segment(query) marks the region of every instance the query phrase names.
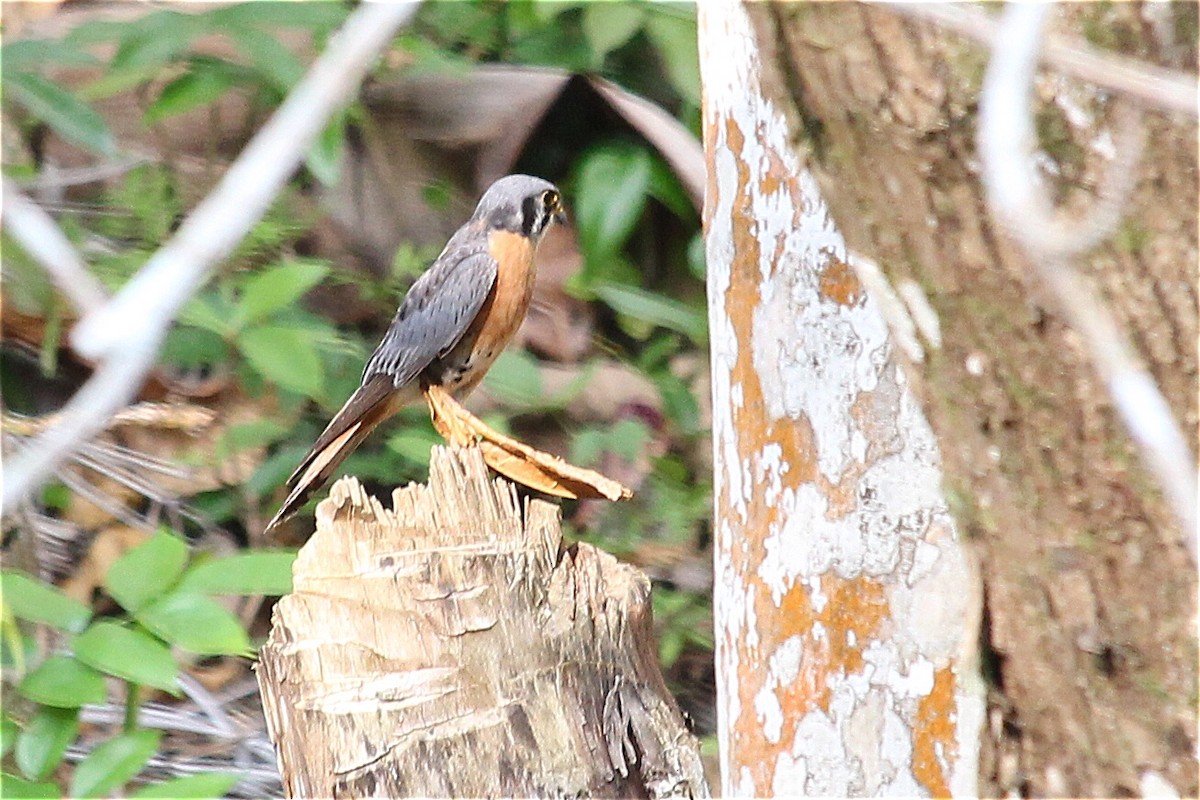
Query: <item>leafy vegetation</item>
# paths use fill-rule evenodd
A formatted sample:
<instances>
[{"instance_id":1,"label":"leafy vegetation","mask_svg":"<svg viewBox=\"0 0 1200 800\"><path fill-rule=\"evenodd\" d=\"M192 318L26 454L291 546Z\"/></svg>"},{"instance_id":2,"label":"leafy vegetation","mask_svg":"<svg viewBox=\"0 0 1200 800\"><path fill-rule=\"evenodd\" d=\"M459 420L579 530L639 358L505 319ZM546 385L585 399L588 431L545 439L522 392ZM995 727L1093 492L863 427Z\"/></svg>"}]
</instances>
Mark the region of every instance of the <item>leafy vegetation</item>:
<instances>
[{"instance_id":1,"label":"leafy vegetation","mask_svg":"<svg viewBox=\"0 0 1200 800\"><path fill-rule=\"evenodd\" d=\"M197 655L251 653L252 647L242 623L232 612L212 599L213 594L283 594L290 591L293 552L260 550L219 558L190 554L186 542L164 530L114 561L103 580L107 594L123 608L122 614L95 619L89 607L18 571L0 571L0 623L3 627L2 660L6 676L23 702L6 702L2 719L4 752L10 752L18 774L3 772L3 796L104 797L134 779L157 749L160 732L139 727L137 710L142 686L180 695L178 677L183 664L172 648ZM107 698L106 677L122 681L127 704L123 732L93 749L76 767L66 789L47 779L53 776L79 731L79 710L83 705L104 703ZM225 793L239 778L235 775L207 775L188 784L170 782L159 789L173 793L144 796L208 796L209 792ZM36 656L33 637L18 624L18 619L60 630L61 650L44 657ZM182 793L198 789L202 795Z\"/></svg>"},{"instance_id":2,"label":"leafy vegetation","mask_svg":"<svg viewBox=\"0 0 1200 800\"><path fill-rule=\"evenodd\" d=\"M567 388L547 389L538 360L528 352L509 351L497 362L484 383L507 411L485 419L500 430L530 427L560 435L568 455L583 466L635 468L641 482L635 501L588 514L567 505L577 535L637 561L647 543L706 560L711 492L702 451L708 439L692 380L706 359L707 332L699 217L666 162L647 144L628 135L597 139L575 155L559 181L568 196L584 263L565 289L597 310L594 353ZM101 796L120 789L137 776L159 744L157 735L136 725L139 686L177 693L181 654L252 653L247 630L212 595L286 592L288 553L252 551L221 560L190 552L184 540L164 530L111 565L103 585L121 613L96 620L91 609L17 571L3 573L4 669L20 703L6 704L0 735L5 756L4 796ZM159 365L174 374L220 375L265 410L259 419L231 424L203 460L229 461L245 452L267 448L243 483L193 495L188 501L209 523L243 534L278 502L278 488L329 417L358 384L362 364L405 288L437 251L403 244L383 280L311 253L301 242L318 219L304 192L315 183L335 184L347 136L365 122L363 109L351 106L312 147L302 173L208 284L192 298L165 339ZM247 3L197 12L156 9L130 22L88 21L60 39L6 41L0 54L5 107L27 141L39 141L47 130L102 160L134 158L99 110L103 101L134 92L144 99L139 126L149 132L236 94L264 116L304 74L305 64L282 42L283 31L307 35L319 44L347 17L348 5L324 2L296 4ZM694 131L699 125L699 83L693 8L686 4L472 0L427 3L397 42L400 66L412 72L462 69L479 61L542 65L599 74L666 107ZM121 287L167 238L194 201L193 175L167 155L121 171L89 205L71 207L58 218L106 287ZM343 470L382 487L424 477L430 445L440 442L423 408L409 408L346 462ZM40 364L48 377L56 371L66 308L40 270L5 238L3 284L5 302L43 321ZM693 589L664 582L654 593L662 659L668 666L688 647L711 648L709 601ZM653 409L625 408L618 419L582 423L569 414L597 363L615 360L654 389ZM126 730L90 753L69 775L58 767L79 733L79 707L107 699L106 678L119 679L133 701ZM338 326L303 302L314 287L350 288L377 324ZM228 790L224 776L195 776L141 788L135 796L207 796ZM62 646L43 654L17 620L51 627ZM36 159L4 164L6 175L22 181L38 175ZM424 193L431 209L447 207L447 187L434 183ZM195 45L214 34L229 46L220 56ZM89 80L71 84L60 78L62 69L88 70ZM60 485L46 492L56 509L68 505ZM6 405L22 411L20 398L5 380ZM651 249L657 254L653 270L643 260ZM663 236L665 218L677 233Z\"/></svg>"}]
</instances>

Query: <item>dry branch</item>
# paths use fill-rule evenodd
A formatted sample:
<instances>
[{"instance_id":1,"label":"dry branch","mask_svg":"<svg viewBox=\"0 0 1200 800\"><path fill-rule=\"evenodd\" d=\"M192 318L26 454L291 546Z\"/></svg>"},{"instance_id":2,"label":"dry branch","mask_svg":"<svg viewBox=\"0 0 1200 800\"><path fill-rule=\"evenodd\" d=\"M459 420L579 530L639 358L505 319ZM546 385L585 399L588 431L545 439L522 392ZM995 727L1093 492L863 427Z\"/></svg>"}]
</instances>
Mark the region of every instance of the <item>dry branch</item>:
<instances>
[{"instance_id":1,"label":"dry branch","mask_svg":"<svg viewBox=\"0 0 1200 800\"><path fill-rule=\"evenodd\" d=\"M563 547L556 506L535 499L521 506L512 483L490 478L479 450L434 449L428 483L395 490L391 512L351 478L340 480L317 510L317 531L301 552L294 570L294 593L279 602L258 671L269 731L276 746L286 792L292 797L431 796L601 796L624 797L707 796L698 749L661 678L650 628L649 584L642 574L589 545Z\"/></svg>"}]
</instances>

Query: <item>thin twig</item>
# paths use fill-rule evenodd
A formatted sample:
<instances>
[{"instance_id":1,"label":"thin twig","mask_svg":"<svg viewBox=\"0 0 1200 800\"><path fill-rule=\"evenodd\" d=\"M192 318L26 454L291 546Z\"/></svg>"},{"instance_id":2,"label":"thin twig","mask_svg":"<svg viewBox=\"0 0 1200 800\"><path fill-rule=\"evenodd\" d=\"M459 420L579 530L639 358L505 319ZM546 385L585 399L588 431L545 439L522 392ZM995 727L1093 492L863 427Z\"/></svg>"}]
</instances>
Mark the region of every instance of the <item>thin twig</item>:
<instances>
[{"instance_id":1,"label":"thin twig","mask_svg":"<svg viewBox=\"0 0 1200 800\"><path fill-rule=\"evenodd\" d=\"M1170 111L1182 112L1194 117L1198 116L1197 81L1193 76L1094 48L1084 43L1051 36L1044 42L1043 60L1061 72L1113 91L1139 98L1152 106ZM992 47L1001 43L1001 28L996 19L980 11L953 3L923 3L889 2L889 6L895 11L906 16L931 22Z\"/></svg>"},{"instance_id":2,"label":"thin twig","mask_svg":"<svg viewBox=\"0 0 1200 800\"><path fill-rule=\"evenodd\" d=\"M1120 207L1123 196L1112 196L1111 192L1128 192L1133 176L1118 176L1107 181L1110 193L1075 230L1054 218L1056 212L1039 178L1032 156L1034 133L1030 98L1048 4L1011 4L1004 13L1001 28L986 75L981 99L979 147L983 164L983 177L992 211L1023 246L1041 281L1055 296L1068 321L1080 335L1121 416L1182 527L1184 542L1194 563L1197 557L1197 476L1195 462L1177 422L1151 375L1144 369L1111 314L1086 281L1073 268L1071 260L1111 231L1121 217L1111 209ZM1110 169L1134 171L1126 156L1116 159Z\"/></svg>"},{"instance_id":3,"label":"thin twig","mask_svg":"<svg viewBox=\"0 0 1200 800\"><path fill-rule=\"evenodd\" d=\"M395 33L416 11L417 3L366 3L359 6L308 73L249 144L216 187L181 226L175 236L159 250L109 304L89 314L74 329L71 339L80 355L103 363L63 410L61 422L38 438L25 456L6 471L2 503L13 504L46 477L59 462L104 426L105 420L130 399L152 364L165 333L177 312L220 260L228 255L261 216L333 113L348 103L366 70Z\"/></svg>"},{"instance_id":4,"label":"thin twig","mask_svg":"<svg viewBox=\"0 0 1200 800\"><path fill-rule=\"evenodd\" d=\"M61 292L74 304L81 314L89 313L102 307L108 300L107 292L97 279L92 275L69 241L47 212L25 196L6 178L0 178L4 210L3 217L4 226L25 251L45 269Z\"/></svg>"}]
</instances>

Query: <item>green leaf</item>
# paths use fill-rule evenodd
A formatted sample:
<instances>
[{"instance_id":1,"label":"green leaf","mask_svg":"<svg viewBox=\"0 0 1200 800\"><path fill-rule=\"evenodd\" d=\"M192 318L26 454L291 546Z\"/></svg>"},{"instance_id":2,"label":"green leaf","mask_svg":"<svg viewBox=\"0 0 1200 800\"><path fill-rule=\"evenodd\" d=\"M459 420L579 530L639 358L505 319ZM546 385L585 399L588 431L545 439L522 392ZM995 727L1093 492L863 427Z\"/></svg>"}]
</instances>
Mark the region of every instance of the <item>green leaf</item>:
<instances>
[{"instance_id":1,"label":"green leaf","mask_svg":"<svg viewBox=\"0 0 1200 800\"><path fill-rule=\"evenodd\" d=\"M4 87L12 98L70 142L104 155L112 155L116 149L115 141L104 121L97 112L74 95L51 81L36 74L22 72L10 73L5 69L3 76Z\"/></svg>"},{"instance_id":2,"label":"green leaf","mask_svg":"<svg viewBox=\"0 0 1200 800\"><path fill-rule=\"evenodd\" d=\"M144 113L143 120L145 124L152 125L169 118L214 102L236 83L227 71L212 69L206 69L199 65L194 65L191 69L168 83Z\"/></svg>"},{"instance_id":3,"label":"green leaf","mask_svg":"<svg viewBox=\"0 0 1200 800\"><path fill-rule=\"evenodd\" d=\"M146 633L108 621L100 621L75 638L72 647L79 660L101 671L135 683L155 687L176 695L180 693L177 682L179 667L166 646Z\"/></svg>"},{"instance_id":4,"label":"green leaf","mask_svg":"<svg viewBox=\"0 0 1200 800\"><path fill-rule=\"evenodd\" d=\"M180 591L230 595L284 595L292 591L292 565L296 556L296 550L264 550L241 553L223 558L215 559L190 568L180 583Z\"/></svg>"},{"instance_id":5,"label":"green leaf","mask_svg":"<svg viewBox=\"0 0 1200 800\"><path fill-rule=\"evenodd\" d=\"M345 20L349 10L342 2L275 3L242 2L214 9L206 13L207 22L213 31L222 33L246 26L256 26L270 29L278 27L298 27L319 30L328 30L338 26Z\"/></svg>"},{"instance_id":6,"label":"green leaf","mask_svg":"<svg viewBox=\"0 0 1200 800\"><path fill-rule=\"evenodd\" d=\"M609 283L595 288L595 294L611 308L621 314L652 324L680 332L689 337L693 342L702 343L707 339L707 320L704 314L676 300L633 287Z\"/></svg>"},{"instance_id":7,"label":"green leaf","mask_svg":"<svg viewBox=\"0 0 1200 800\"><path fill-rule=\"evenodd\" d=\"M57 68L94 66L100 62L94 55L67 42L49 39L22 39L5 43L0 49L0 63L5 71L36 71L48 64L52 64Z\"/></svg>"},{"instance_id":8,"label":"green leaf","mask_svg":"<svg viewBox=\"0 0 1200 800\"><path fill-rule=\"evenodd\" d=\"M30 780L40 780L48 776L60 763L67 747L75 738L78 731L78 708L65 709L42 707L30 720L17 743L14 759L21 772Z\"/></svg>"},{"instance_id":9,"label":"green leaf","mask_svg":"<svg viewBox=\"0 0 1200 800\"><path fill-rule=\"evenodd\" d=\"M135 612L149 602L162 595L174 584L183 571L188 559L189 552L187 544L171 533L159 532L142 544L127 552L111 565L105 577L104 584L110 595L128 611Z\"/></svg>"},{"instance_id":10,"label":"green leaf","mask_svg":"<svg viewBox=\"0 0 1200 800\"><path fill-rule=\"evenodd\" d=\"M187 591L178 591L164 597L135 614L135 619L154 633L172 644L192 652L208 655L244 655L251 651L249 639L239 619L218 603L203 595Z\"/></svg>"},{"instance_id":11,"label":"green leaf","mask_svg":"<svg viewBox=\"0 0 1200 800\"><path fill-rule=\"evenodd\" d=\"M605 56L630 40L642 27L646 12L643 6L627 2L591 2L583 8L582 28L584 35L597 57L597 66L602 64Z\"/></svg>"},{"instance_id":12,"label":"green leaf","mask_svg":"<svg viewBox=\"0 0 1200 800\"><path fill-rule=\"evenodd\" d=\"M229 351L225 341L219 334L207 329L179 324L168 331L160 353L160 360L185 368L195 368L223 363L229 358Z\"/></svg>"},{"instance_id":13,"label":"green leaf","mask_svg":"<svg viewBox=\"0 0 1200 800\"><path fill-rule=\"evenodd\" d=\"M606 264L625 244L641 216L647 199L651 176L652 158L644 147L621 143L605 145L592 150L583 158L575 180L575 215L587 264L586 271L593 277L604 270Z\"/></svg>"},{"instance_id":14,"label":"green leaf","mask_svg":"<svg viewBox=\"0 0 1200 800\"><path fill-rule=\"evenodd\" d=\"M254 28L244 27L229 28L224 31L236 44L243 55L250 61L263 77L266 83L282 95L286 94L303 75L304 69L299 59L273 35Z\"/></svg>"},{"instance_id":15,"label":"green leaf","mask_svg":"<svg viewBox=\"0 0 1200 800\"><path fill-rule=\"evenodd\" d=\"M687 261L689 269L693 276L699 280L704 281L706 277L706 255L705 244L702 232L698 232L689 244L687 251Z\"/></svg>"},{"instance_id":16,"label":"green leaf","mask_svg":"<svg viewBox=\"0 0 1200 800\"><path fill-rule=\"evenodd\" d=\"M688 383L676 375L666 372L654 378L663 402L663 410L667 417L685 434L698 432L700 424L699 406L696 397Z\"/></svg>"},{"instance_id":17,"label":"green leaf","mask_svg":"<svg viewBox=\"0 0 1200 800\"><path fill-rule=\"evenodd\" d=\"M323 365L308 332L299 328L276 326L266 326L244 330L238 337L238 345L251 366L262 376L284 388L309 397L319 396L322 392L324 383Z\"/></svg>"},{"instance_id":18,"label":"green leaf","mask_svg":"<svg viewBox=\"0 0 1200 800\"><path fill-rule=\"evenodd\" d=\"M315 178L325 186L331 186L336 183L340 172L348 116L343 112L330 122L323 130L306 154L305 165Z\"/></svg>"},{"instance_id":19,"label":"green leaf","mask_svg":"<svg viewBox=\"0 0 1200 800\"><path fill-rule=\"evenodd\" d=\"M210 772L176 778L144 786L131 793L128 797L140 800L199 800L224 797L243 778L239 774L220 772Z\"/></svg>"},{"instance_id":20,"label":"green leaf","mask_svg":"<svg viewBox=\"0 0 1200 800\"><path fill-rule=\"evenodd\" d=\"M534 13L541 23L550 23L563 13L581 7L585 7L589 4L583 0L533 0L532 7Z\"/></svg>"},{"instance_id":21,"label":"green leaf","mask_svg":"<svg viewBox=\"0 0 1200 800\"><path fill-rule=\"evenodd\" d=\"M122 786L138 774L157 749L161 735L159 731L140 730L121 735L98 746L79 763L72 777L69 796L78 798L99 797L107 795Z\"/></svg>"},{"instance_id":22,"label":"green leaf","mask_svg":"<svg viewBox=\"0 0 1200 800\"><path fill-rule=\"evenodd\" d=\"M199 31L195 18L180 12L161 10L142 17L129 25L109 65L110 72L132 70L141 71L151 68L158 69L176 60L189 46Z\"/></svg>"},{"instance_id":23,"label":"green leaf","mask_svg":"<svg viewBox=\"0 0 1200 800\"><path fill-rule=\"evenodd\" d=\"M697 219L695 207L671 167L661 158L654 154L651 158L651 174L648 189L649 195L660 201L676 216L689 223Z\"/></svg>"},{"instance_id":24,"label":"green leaf","mask_svg":"<svg viewBox=\"0 0 1200 800\"><path fill-rule=\"evenodd\" d=\"M221 454L230 454L265 446L285 438L293 432L293 428L276 419L265 418L241 423L232 423L225 431L221 437L218 447Z\"/></svg>"},{"instance_id":25,"label":"green leaf","mask_svg":"<svg viewBox=\"0 0 1200 800\"><path fill-rule=\"evenodd\" d=\"M6 716L0 719L0 758L6 755L12 748L20 732L20 729L16 722Z\"/></svg>"},{"instance_id":26,"label":"green leaf","mask_svg":"<svg viewBox=\"0 0 1200 800\"><path fill-rule=\"evenodd\" d=\"M207 293L202 295L194 296L183 308L179 316L180 323L210 331L220 336L232 336L236 329L234 325L235 309L229 301L215 294Z\"/></svg>"},{"instance_id":27,"label":"green leaf","mask_svg":"<svg viewBox=\"0 0 1200 800\"><path fill-rule=\"evenodd\" d=\"M607 442L609 447L614 454L627 461L633 461L644 449L649 437L649 431L647 427L641 420L634 418L627 418L619 421L608 431Z\"/></svg>"},{"instance_id":28,"label":"green leaf","mask_svg":"<svg viewBox=\"0 0 1200 800\"><path fill-rule=\"evenodd\" d=\"M523 407L534 405L542 398L543 390L540 372L535 359L525 351L506 351L501 353L485 377L486 385L489 391L508 404Z\"/></svg>"},{"instance_id":29,"label":"green leaf","mask_svg":"<svg viewBox=\"0 0 1200 800\"><path fill-rule=\"evenodd\" d=\"M86 606L67 596L55 587L50 586L22 573L10 570L0 571L0 602L17 617L31 621L43 623L62 630L77 632L84 628L91 617L91 610Z\"/></svg>"},{"instance_id":30,"label":"green leaf","mask_svg":"<svg viewBox=\"0 0 1200 800\"><path fill-rule=\"evenodd\" d=\"M389 450L416 464L428 464L430 452L433 446L446 443L433 429L411 428L406 426L400 428L396 433L389 437L386 443Z\"/></svg>"},{"instance_id":31,"label":"green leaf","mask_svg":"<svg viewBox=\"0 0 1200 800\"><path fill-rule=\"evenodd\" d=\"M25 676L17 689L22 695L40 704L60 708L76 708L84 704L104 702L107 695L102 675L92 668L69 656L50 656L37 668Z\"/></svg>"},{"instance_id":32,"label":"green leaf","mask_svg":"<svg viewBox=\"0 0 1200 800\"><path fill-rule=\"evenodd\" d=\"M243 287L237 306L242 324L258 322L276 311L292 305L311 289L322 281L329 272L329 265L323 262L308 260L296 260L266 269L252 276Z\"/></svg>"},{"instance_id":33,"label":"green leaf","mask_svg":"<svg viewBox=\"0 0 1200 800\"><path fill-rule=\"evenodd\" d=\"M5 772L0 772L0 797L9 798L20 798L24 800L40 800L44 798L51 800L59 800L63 795L62 790L56 785L52 783L45 783L31 782Z\"/></svg>"},{"instance_id":34,"label":"green leaf","mask_svg":"<svg viewBox=\"0 0 1200 800\"><path fill-rule=\"evenodd\" d=\"M676 14L663 3L661 7L656 4L650 7L657 12L650 15L646 22L646 30L662 56L667 71L675 88L683 98L698 106L701 100L697 26L695 17Z\"/></svg>"}]
</instances>

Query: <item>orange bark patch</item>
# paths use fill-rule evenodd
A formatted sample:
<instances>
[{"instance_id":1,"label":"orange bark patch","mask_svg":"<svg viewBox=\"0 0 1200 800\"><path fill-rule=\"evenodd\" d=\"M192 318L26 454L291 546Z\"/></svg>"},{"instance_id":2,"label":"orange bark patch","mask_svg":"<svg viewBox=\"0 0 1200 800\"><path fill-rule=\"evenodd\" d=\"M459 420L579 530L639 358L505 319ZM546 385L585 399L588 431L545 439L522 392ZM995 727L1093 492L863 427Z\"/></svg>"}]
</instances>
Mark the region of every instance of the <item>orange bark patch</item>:
<instances>
[{"instance_id":1,"label":"orange bark patch","mask_svg":"<svg viewBox=\"0 0 1200 800\"><path fill-rule=\"evenodd\" d=\"M759 583L755 607L761 646L753 650L744 646L739 654L740 673L737 678L741 714L734 723L733 747L738 750L734 763L753 765L754 795L767 796L771 791L774 767L780 754L791 753L794 743L794 723L816 708L828 713L832 696L829 679L859 673L864 668L863 651L869 642L879 637L883 622L892 615L883 583L867 576L845 579L831 573L821 576L821 592L827 600L819 612L814 609L808 586L793 584L776 607L766 586ZM773 688L785 721L778 743L766 740L754 701L762 687L755 681L768 675L761 665L781 645L794 635L802 638L802 653L798 675L792 683Z\"/></svg>"},{"instance_id":2,"label":"orange bark patch","mask_svg":"<svg viewBox=\"0 0 1200 800\"><path fill-rule=\"evenodd\" d=\"M946 762L953 763L957 756L954 715L956 679L952 667L948 666L936 671L932 692L919 701L913 735L914 746L913 767L914 777L935 797L947 797L950 793L944 769L938 755L937 744L941 745L942 757Z\"/></svg>"},{"instance_id":3,"label":"orange bark patch","mask_svg":"<svg viewBox=\"0 0 1200 800\"><path fill-rule=\"evenodd\" d=\"M819 275L819 287L822 295L843 306L853 306L859 303L863 295L862 286L852 268L844 262L831 256L824 270Z\"/></svg>"}]
</instances>

